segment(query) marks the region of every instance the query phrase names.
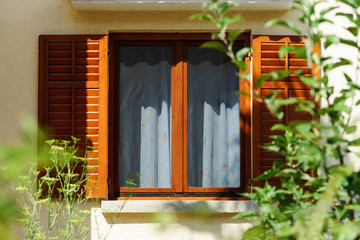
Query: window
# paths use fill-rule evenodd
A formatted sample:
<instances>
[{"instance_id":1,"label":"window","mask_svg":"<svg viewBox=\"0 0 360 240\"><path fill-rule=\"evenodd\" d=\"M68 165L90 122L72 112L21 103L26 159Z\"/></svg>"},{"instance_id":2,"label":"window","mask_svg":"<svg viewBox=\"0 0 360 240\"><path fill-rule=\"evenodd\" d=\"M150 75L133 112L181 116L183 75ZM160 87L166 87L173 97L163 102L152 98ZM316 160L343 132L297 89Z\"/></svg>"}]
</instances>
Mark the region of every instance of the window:
<instances>
[{"instance_id":1,"label":"window","mask_svg":"<svg viewBox=\"0 0 360 240\"><path fill-rule=\"evenodd\" d=\"M245 142L250 140L250 136L246 136L244 126L248 125L248 112L240 107L246 100L238 95L242 82L236 74L237 70L225 53L210 49L200 49L199 46L206 40L210 40L210 34L110 34L110 43L113 47L112 53L110 83L114 98L109 118L113 120L114 130L110 135L110 142L114 141L113 169L114 183L114 192L129 193L127 181L132 178L137 185L135 193L139 195L164 193L168 195L198 193L215 195L234 192L244 191L246 173ZM238 41L238 49L249 45L249 34L243 34Z\"/></svg>"},{"instance_id":2,"label":"window","mask_svg":"<svg viewBox=\"0 0 360 240\"><path fill-rule=\"evenodd\" d=\"M249 179L268 169L277 156L260 148L259 145L269 141L270 129L276 122L264 105L233 93L239 88L243 91L251 91L246 82L233 75L233 65L218 51L197 49L199 45L210 38L210 34L122 34L104 35L44 35L39 37L39 121L47 130L51 138L69 139L73 136L81 138L80 147L84 149L85 144L96 148L88 154L89 162L96 170L88 173L95 182L89 182L93 196L104 198L115 198L128 191L124 180L133 177L140 187L135 190L138 195L165 196L225 196L235 192L248 191ZM282 45L303 44L300 38L295 36L254 36L252 41L253 51L253 80L267 72L279 69L301 69L310 74L305 61L290 53L280 60L277 53ZM258 91L264 96L271 90L280 90L283 97L295 96L309 98L309 88L300 82L296 75L290 75L277 83L266 81ZM295 111L295 106L288 106L285 110L284 124L289 120L308 119L306 115ZM241 48L249 45L250 34L246 33L241 36L236 47ZM154 156L146 159L145 154ZM141 175L139 180L136 173Z\"/></svg>"}]
</instances>

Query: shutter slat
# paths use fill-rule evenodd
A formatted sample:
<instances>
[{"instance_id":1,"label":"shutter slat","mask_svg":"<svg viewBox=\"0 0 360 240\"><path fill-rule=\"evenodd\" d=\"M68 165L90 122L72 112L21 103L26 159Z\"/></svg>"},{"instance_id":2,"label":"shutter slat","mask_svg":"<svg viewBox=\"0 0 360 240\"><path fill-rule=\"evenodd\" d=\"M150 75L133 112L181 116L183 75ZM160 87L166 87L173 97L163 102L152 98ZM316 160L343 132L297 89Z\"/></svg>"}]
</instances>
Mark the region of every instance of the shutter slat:
<instances>
[{"instance_id":1,"label":"shutter slat","mask_svg":"<svg viewBox=\"0 0 360 240\"><path fill-rule=\"evenodd\" d=\"M89 157L88 165L94 166L88 170L88 175L97 183L87 182L88 186L97 187L88 189L88 193L95 197L107 198L107 100L107 57L107 36L101 35L65 35L63 36L40 36L39 105L39 121L43 126L47 128L49 138L55 138L59 139L70 140L72 135L81 139L77 144L79 148L79 154L85 154L85 147L89 146L96 149L86 152Z\"/></svg>"},{"instance_id":2,"label":"shutter slat","mask_svg":"<svg viewBox=\"0 0 360 240\"><path fill-rule=\"evenodd\" d=\"M297 56L295 52L290 52L284 59L279 59L279 51L282 46L290 45L291 46L305 46L300 37L296 36L254 36L253 41L253 76L254 86L256 86L256 80L262 75L269 72L284 69L295 71L298 70L303 70L306 76L311 76L311 69L307 69L307 61ZM261 144L267 143L272 140L269 136L277 134L281 134L281 132L270 130L273 125L280 123L286 124L290 121L306 121L311 120L312 116L308 113L296 111L296 105L291 105L283 107L284 117L281 121L271 115L265 104L259 103L254 101L253 120L254 164L254 176L258 176L263 172L272 168L272 164L274 160L285 160L282 156L265 150L260 147ZM280 91L276 98L298 97L305 100L311 100L311 93L309 87L302 83L297 75L292 74L275 82L269 80L265 81L258 91L263 98L273 91ZM279 183L277 179L271 181L274 185Z\"/></svg>"}]
</instances>

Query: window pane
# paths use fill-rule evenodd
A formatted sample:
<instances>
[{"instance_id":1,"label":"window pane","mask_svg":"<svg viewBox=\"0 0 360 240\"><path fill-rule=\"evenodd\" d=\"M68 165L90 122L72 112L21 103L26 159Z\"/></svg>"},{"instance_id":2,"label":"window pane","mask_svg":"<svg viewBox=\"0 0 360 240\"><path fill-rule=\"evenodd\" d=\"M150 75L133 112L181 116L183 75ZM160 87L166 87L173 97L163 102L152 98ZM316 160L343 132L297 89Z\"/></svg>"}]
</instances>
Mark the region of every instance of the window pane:
<instances>
[{"instance_id":1,"label":"window pane","mask_svg":"<svg viewBox=\"0 0 360 240\"><path fill-rule=\"evenodd\" d=\"M172 48L169 46L122 46L119 53L120 59L120 112L119 145L119 158L120 187L128 187L127 180L134 179L138 187L147 188L171 188L171 90L171 70Z\"/></svg>"},{"instance_id":2,"label":"window pane","mask_svg":"<svg viewBox=\"0 0 360 240\"><path fill-rule=\"evenodd\" d=\"M188 125L188 183L189 187L204 187L208 188L215 187L240 187L240 105L238 92L239 90L239 79L236 73L237 69L226 55L218 51L207 49L200 49L196 46L188 48Z\"/></svg>"}]
</instances>

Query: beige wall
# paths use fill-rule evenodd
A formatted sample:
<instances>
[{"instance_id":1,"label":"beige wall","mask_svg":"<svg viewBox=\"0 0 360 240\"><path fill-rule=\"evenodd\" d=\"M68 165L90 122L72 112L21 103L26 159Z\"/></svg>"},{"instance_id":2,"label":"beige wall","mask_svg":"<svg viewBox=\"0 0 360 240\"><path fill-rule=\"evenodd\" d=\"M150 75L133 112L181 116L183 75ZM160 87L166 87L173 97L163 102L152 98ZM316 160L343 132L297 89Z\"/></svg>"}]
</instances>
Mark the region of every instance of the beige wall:
<instances>
[{"instance_id":1,"label":"beige wall","mask_svg":"<svg viewBox=\"0 0 360 240\"><path fill-rule=\"evenodd\" d=\"M203 22L189 21L188 17L196 12L156 12L152 11L146 12L77 12L72 8L70 0L9 0L1 2L0 27L0 46L1 50L0 67L0 119L1 133L0 142L4 142L14 138L17 128L17 120L19 115L26 112L36 116L37 112L38 53L38 35L43 34L106 34L112 31L190 31L209 30L212 26ZM225 231L226 235L233 233L235 237L239 237L241 230L245 229L250 225L246 223L235 223L227 218L228 214L221 214L211 220L207 228L212 231L203 231L196 226L196 221L180 214L180 219L175 228L176 233L180 234L178 239L190 239L216 239L218 231ZM241 12L246 21L238 25L239 28L245 28L251 30L253 34L289 34L283 28L264 29L263 24L268 20L274 18L284 18L290 20L296 19L293 13L284 11L249 11ZM138 233L139 239L146 239L150 236L154 236L158 224L153 224L143 219L144 215L137 213L127 214L127 220L116 220L116 226L111 230L115 233L109 238L114 239L121 239L120 235L126 232L130 234L130 238L134 240L133 233ZM105 233L110 227L108 219L98 208L94 213L99 219ZM337 48L327 50L324 54L351 56L352 50L344 47L341 51ZM340 90L342 85L340 73L334 73L330 81ZM338 29L331 27L325 31L338 33ZM167 239L172 239L174 232L164 235ZM359 119L360 114L357 110L354 122ZM346 70L352 71L351 67Z\"/></svg>"},{"instance_id":2,"label":"beige wall","mask_svg":"<svg viewBox=\"0 0 360 240\"><path fill-rule=\"evenodd\" d=\"M1 36L0 41L1 50L0 67L0 119L1 133L0 142L5 142L15 138L18 126L17 119L23 113L29 113L35 117L37 116L38 78L38 36L42 34L106 34L113 31L154 31L158 32L165 31L201 31L208 30L213 27L207 23L188 20L189 16L196 12L180 12L176 11L162 12L149 11L145 12L78 12L73 9L70 0L10 0L1 2L0 27ZM181 217L175 228L178 239L206 239L217 239L218 234L238 238L243 230L249 227L249 223L236 223L228 218L230 214L220 215L211 220L205 231L201 230L194 219L189 220L189 216ZM278 18L294 19L294 14L284 11L261 12L247 11L241 12L246 21L237 27L251 30L253 34L288 34L282 28L266 29L262 25L269 19ZM113 229L114 233L108 239L120 239L119 235L126 232L131 234L138 230L142 240L153 235L156 239L157 224L152 224L142 220L143 216L135 213L128 215L130 223L119 220ZM110 225L105 217L98 208L94 215L99 216L101 224L106 224L101 228L106 232ZM172 230L161 237L170 240L174 233Z\"/></svg>"},{"instance_id":3,"label":"beige wall","mask_svg":"<svg viewBox=\"0 0 360 240\"><path fill-rule=\"evenodd\" d=\"M152 11L144 12L119 12L106 12L78 12L73 9L70 0L14 0L10 1L2 1L0 19L0 44L1 48L0 69L0 120L1 132L0 143L14 138L17 131L17 120L19 115L25 112L36 116L37 112L38 50L38 36L42 34L106 34L112 31L188 31L210 30L212 26L203 22L189 21L188 17L196 12L156 12ZM263 25L267 20L278 17L284 17L288 19L294 18L293 14L285 11L259 12L247 11L242 13L246 21L238 26L242 28L251 29L254 34L286 34L283 29L264 29Z\"/></svg>"}]
</instances>

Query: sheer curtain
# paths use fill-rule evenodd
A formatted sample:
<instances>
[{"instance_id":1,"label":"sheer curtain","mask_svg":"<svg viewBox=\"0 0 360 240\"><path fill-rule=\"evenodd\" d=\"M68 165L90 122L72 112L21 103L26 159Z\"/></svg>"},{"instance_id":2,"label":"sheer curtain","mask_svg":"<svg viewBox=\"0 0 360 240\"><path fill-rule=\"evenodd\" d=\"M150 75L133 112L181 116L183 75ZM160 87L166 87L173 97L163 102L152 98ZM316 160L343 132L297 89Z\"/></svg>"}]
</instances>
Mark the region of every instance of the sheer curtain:
<instances>
[{"instance_id":1,"label":"sheer curtain","mask_svg":"<svg viewBox=\"0 0 360 240\"><path fill-rule=\"evenodd\" d=\"M126 181L133 178L140 188L171 188L171 70L172 48L165 46L122 46L120 49L120 99L119 158L120 187L128 187Z\"/></svg>"},{"instance_id":2,"label":"sheer curtain","mask_svg":"<svg viewBox=\"0 0 360 240\"><path fill-rule=\"evenodd\" d=\"M191 187L240 187L240 105L238 92L239 90L239 78L236 74L236 69L225 54L211 49L200 49L196 46L188 48L188 145L188 185Z\"/></svg>"}]
</instances>

